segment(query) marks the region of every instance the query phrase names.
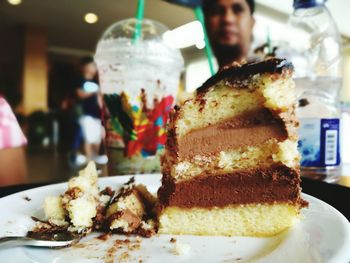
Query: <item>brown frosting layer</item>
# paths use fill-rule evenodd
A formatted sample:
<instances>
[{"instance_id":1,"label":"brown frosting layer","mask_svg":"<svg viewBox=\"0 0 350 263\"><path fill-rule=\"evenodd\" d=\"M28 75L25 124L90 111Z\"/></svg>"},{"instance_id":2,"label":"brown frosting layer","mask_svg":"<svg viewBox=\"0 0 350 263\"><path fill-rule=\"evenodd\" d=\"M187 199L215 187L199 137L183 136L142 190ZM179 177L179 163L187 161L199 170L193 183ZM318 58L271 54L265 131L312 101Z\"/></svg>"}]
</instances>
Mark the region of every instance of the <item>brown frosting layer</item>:
<instances>
[{"instance_id":1,"label":"brown frosting layer","mask_svg":"<svg viewBox=\"0 0 350 263\"><path fill-rule=\"evenodd\" d=\"M217 207L223 207L229 205L259 203L289 202L295 204L306 205L305 201L300 199L300 189L299 184L300 182L298 170L287 167L283 165L275 165L271 167L235 171L229 174L215 175L204 175L195 177L190 180L175 182L172 176L164 175L162 181L162 185L158 192L158 199L161 207L170 206L175 206L185 208L200 207L204 208Z\"/></svg>"},{"instance_id":2,"label":"brown frosting layer","mask_svg":"<svg viewBox=\"0 0 350 263\"><path fill-rule=\"evenodd\" d=\"M262 108L257 110L251 111L224 121L223 122L192 131L178 139L178 157L182 159L190 159L197 155L206 156L211 155L215 155L223 151L235 149L244 146L253 146L274 138L280 141L282 141L288 138L288 133L282 120L278 117L276 118L268 109Z\"/></svg>"}]
</instances>

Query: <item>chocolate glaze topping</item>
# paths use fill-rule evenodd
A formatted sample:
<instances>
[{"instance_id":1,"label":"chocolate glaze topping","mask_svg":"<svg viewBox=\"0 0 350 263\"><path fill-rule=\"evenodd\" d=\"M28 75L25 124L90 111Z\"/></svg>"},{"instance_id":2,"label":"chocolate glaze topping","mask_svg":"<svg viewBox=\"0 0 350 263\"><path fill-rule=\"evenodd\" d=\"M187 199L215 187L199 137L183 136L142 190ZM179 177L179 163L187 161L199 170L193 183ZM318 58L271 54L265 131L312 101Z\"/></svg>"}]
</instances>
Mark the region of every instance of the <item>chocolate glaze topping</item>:
<instances>
[{"instance_id":1,"label":"chocolate glaze topping","mask_svg":"<svg viewBox=\"0 0 350 263\"><path fill-rule=\"evenodd\" d=\"M197 89L197 95L200 97L204 95L210 87L214 85L218 82L222 80L227 78L234 79L238 79L245 78L250 75L254 75L259 73L261 74L265 73L276 74L280 74L286 71L293 71L293 64L285 59L276 58L272 58L259 62L247 63L242 65L238 64L233 65L229 67L224 68L216 74L207 80L202 86Z\"/></svg>"}]
</instances>

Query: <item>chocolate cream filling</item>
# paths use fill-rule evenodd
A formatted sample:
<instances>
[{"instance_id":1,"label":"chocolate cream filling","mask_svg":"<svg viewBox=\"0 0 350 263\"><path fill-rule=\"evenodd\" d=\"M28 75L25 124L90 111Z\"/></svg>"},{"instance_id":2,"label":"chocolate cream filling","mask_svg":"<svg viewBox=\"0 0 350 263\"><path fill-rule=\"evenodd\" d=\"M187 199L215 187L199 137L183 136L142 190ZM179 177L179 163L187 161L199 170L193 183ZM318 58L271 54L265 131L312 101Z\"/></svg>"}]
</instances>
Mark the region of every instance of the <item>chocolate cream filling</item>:
<instances>
[{"instance_id":1,"label":"chocolate cream filling","mask_svg":"<svg viewBox=\"0 0 350 263\"><path fill-rule=\"evenodd\" d=\"M184 208L201 207L201 208L222 207L229 205L241 204L264 203L286 202L302 206L306 205L305 201L300 199L300 190L299 185L300 181L297 170L281 165L273 165L275 166L263 168L257 168L246 170L239 170L228 174L216 175L205 175L199 176L187 181L175 182L171 176L164 175L162 185L158 192L160 207L173 206Z\"/></svg>"},{"instance_id":2,"label":"chocolate cream filling","mask_svg":"<svg viewBox=\"0 0 350 263\"><path fill-rule=\"evenodd\" d=\"M216 124L192 131L178 139L178 157L182 159L191 159L197 155L206 156L215 155L223 151L233 150L243 146L253 146L274 138L278 141L282 141L288 138L288 133L284 123L277 115L277 117L266 108L262 108L251 111Z\"/></svg>"}]
</instances>

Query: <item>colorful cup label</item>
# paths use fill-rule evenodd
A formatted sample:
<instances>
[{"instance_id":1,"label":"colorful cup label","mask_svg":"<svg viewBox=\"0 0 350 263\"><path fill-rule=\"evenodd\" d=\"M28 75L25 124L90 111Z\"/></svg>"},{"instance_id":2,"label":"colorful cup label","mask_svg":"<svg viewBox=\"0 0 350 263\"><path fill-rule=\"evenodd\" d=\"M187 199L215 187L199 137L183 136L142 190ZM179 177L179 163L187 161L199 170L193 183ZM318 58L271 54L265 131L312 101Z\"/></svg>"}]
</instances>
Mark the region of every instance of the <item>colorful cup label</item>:
<instances>
[{"instance_id":1,"label":"colorful cup label","mask_svg":"<svg viewBox=\"0 0 350 263\"><path fill-rule=\"evenodd\" d=\"M145 95L147 94L142 89L140 94L132 103L129 96L125 93L117 94L108 94L104 95L104 117L106 132L106 143L108 148L123 148L125 157L132 157L136 155L140 155L144 157L155 155L159 149L163 149L166 141L166 125L169 113L173 105L174 99L171 95L164 97L159 101L155 99L153 104L153 108L147 108Z\"/></svg>"},{"instance_id":2,"label":"colorful cup label","mask_svg":"<svg viewBox=\"0 0 350 263\"><path fill-rule=\"evenodd\" d=\"M298 147L302 157L301 162L301 166L306 167L319 167L336 166L340 164L339 132L339 119L335 118L331 119L304 118L300 119L299 138L299 143Z\"/></svg>"}]
</instances>

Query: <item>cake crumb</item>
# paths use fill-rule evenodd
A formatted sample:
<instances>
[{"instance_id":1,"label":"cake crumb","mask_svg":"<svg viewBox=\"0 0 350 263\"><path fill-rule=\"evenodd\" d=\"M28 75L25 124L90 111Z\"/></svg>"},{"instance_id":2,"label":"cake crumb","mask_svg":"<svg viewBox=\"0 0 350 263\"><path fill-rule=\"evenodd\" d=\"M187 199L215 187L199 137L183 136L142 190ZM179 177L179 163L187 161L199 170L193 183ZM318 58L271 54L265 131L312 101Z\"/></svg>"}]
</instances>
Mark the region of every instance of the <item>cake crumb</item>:
<instances>
[{"instance_id":1,"label":"cake crumb","mask_svg":"<svg viewBox=\"0 0 350 263\"><path fill-rule=\"evenodd\" d=\"M124 252L119 256L118 261L119 262L124 262L129 259L130 256L128 252Z\"/></svg>"},{"instance_id":2,"label":"cake crumb","mask_svg":"<svg viewBox=\"0 0 350 263\"><path fill-rule=\"evenodd\" d=\"M85 248L86 246L86 244L84 243L78 243L74 245L73 248Z\"/></svg>"},{"instance_id":3,"label":"cake crumb","mask_svg":"<svg viewBox=\"0 0 350 263\"><path fill-rule=\"evenodd\" d=\"M111 236L111 233L109 232L105 233L104 233L98 236L97 239L104 241L108 240Z\"/></svg>"},{"instance_id":4,"label":"cake crumb","mask_svg":"<svg viewBox=\"0 0 350 263\"><path fill-rule=\"evenodd\" d=\"M185 243L181 243L177 242L177 244L176 242L174 246L173 253L176 255L186 255L190 253L190 249L191 249L190 245Z\"/></svg>"},{"instance_id":5,"label":"cake crumb","mask_svg":"<svg viewBox=\"0 0 350 263\"><path fill-rule=\"evenodd\" d=\"M105 263L112 263L114 262L114 258L117 251L117 248L115 246L111 246L113 247L109 248L106 254L104 259Z\"/></svg>"},{"instance_id":6,"label":"cake crumb","mask_svg":"<svg viewBox=\"0 0 350 263\"><path fill-rule=\"evenodd\" d=\"M122 240L115 240L115 244L117 245L128 244L130 243L130 240L129 239L126 239Z\"/></svg>"},{"instance_id":7,"label":"cake crumb","mask_svg":"<svg viewBox=\"0 0 350 263\"><path fill-rule=\"evenodd\" d=\"M29 201L33 200L27 196L26 195L23 199L29 202Z\"/></svg>"},{"instance_id":8,"label":"cake crumb","mask_svg":"<svg viewBox=\"0 0 350 263\"><path fill-rule=\"evenodd\" d=\"M142 247L141 246L138 242L137 244L135 244L128 246L128 249L132 251L137 250L138 250Z\"/></svg>"},{"instance_id":9,"label":"cake crumb","mask_svg":"<svg viewBox=\"0 0 350 263\"><path fill-rule=\"evenodd\" d=\"M177 240L176 239L172 237L170 240L171 243L175 243Z\"/></svg>"}]
</instances>

